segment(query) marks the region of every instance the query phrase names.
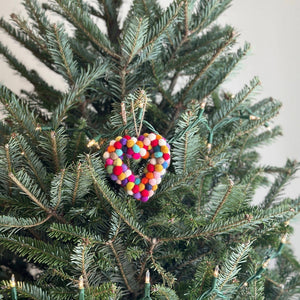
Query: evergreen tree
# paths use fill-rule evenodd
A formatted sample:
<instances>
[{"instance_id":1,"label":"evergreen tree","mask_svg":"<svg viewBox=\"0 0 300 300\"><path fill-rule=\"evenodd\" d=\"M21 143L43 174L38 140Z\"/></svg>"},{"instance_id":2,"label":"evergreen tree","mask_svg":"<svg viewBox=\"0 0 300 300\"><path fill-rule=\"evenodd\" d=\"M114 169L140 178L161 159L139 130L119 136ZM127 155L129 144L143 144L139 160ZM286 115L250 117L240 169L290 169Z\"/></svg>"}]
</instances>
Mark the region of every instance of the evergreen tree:
<instances>
[{"instance_id":1,"label":"evergreen tree","mask_svg":"<svg viewBox=\"0 0 300 300\"><path fill-rule=\"evenodd\" d=\"M284 167L261 166L256 148L271 141L282 133L278 125L270 129L269 122L278 114L281 104L272 98L257 100L254 96L260 82L256 77L235 95L225 91L222 84L248 52L249 45L234 51L237 35L232 27L216 25L214 21L230 5L231 0L175 0L165 10L154 0L134 0L122 26L119 21L121 0L74 1L70 0L52 0L42 4L36 0L23 0L29 18L11 14L12 22L1 19L0 27L29 51L47 67L61 76L69 88L63 92L52 86L34 70L29 69L1 43L0 52L12 68L31 83L35 89L17 95L4 86L0 86L0 100L5 111L5 118L0 125L0 191L1 295L8 300L10 296L9 278L15 273L19 299L79 299L86 299L141 299L144 294L146 270L151 271L151 299L298 299L300 291L300 267L289 248L284 246L287 236L293 230L287 222L299 212L299 200L282 196L284 188L300 166L297 162L288 159ZM163 135L170 145L172 161L156 192L147 202L138 201L112 180L103 161L103 155L111 141L126 135L132 137L151 132ZM140 175L148 161L126 161L134 173ZM265 199L259 204L253 204L255 193L262 186L269 187ZM39 276L31 277L30 268L37 268ZM107 35L97 25L101 21L106 25ZM53 22L51 14L59 15L61 22ZM268 266L270 259L275 266L269 273Z\"/></svg>"}]
</instances>

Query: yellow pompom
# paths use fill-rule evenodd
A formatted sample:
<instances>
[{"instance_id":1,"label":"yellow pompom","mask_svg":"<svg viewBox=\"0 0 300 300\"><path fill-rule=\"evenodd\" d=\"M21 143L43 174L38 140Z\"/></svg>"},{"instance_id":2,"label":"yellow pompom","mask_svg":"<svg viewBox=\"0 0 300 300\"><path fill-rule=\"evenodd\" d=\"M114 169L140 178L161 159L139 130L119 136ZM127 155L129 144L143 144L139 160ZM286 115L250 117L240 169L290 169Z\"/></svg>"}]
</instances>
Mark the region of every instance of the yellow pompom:
<instances>
[{"instance_id":1,"label":"yellow pompom","mask_svg":"<svg viewBox=\"0 0 300 300\"><path fill-rule=\"evenodd\" d=\"M155 171L157 172L161 172L163 170L163 166L159 164L156 164L155 167Z\"/></svg>"},{"instance_id":2,"label":"yellow pompom","mask_svg":"<svg viewBox=\"0 0 300 300\"><path fill-rule=\"evenodd\" d=\"M156 185L155 184L152 188L153 191L157 190L158 186Z\"/></svg>"},{"instance_id":3,"label":"yellow pompom","mask_svg":"<svg viewBox=\"0 0 300 300\"><path fill-rule=\"evenodd\" d=\"M114 166L122 166L123 163L121 159L119 158L118 158L114 161L113 165L114 163Z\"/></svg>"},{"instance_id":4,"label":"yellow pompom","mask_svg":"<svg viewBox=\"0 0 300 300\"><path fill-rule=\"evenodd\" d=\"M128 148L132 148L134 146L135 142L132 140L128 140L126 144Z\"/></svg>"},{"instance_id":5,"label":"yellow pompom","mask_svg":"<svg viewBox=\"0 0 300 300\"><path fill-rule=\"evenodd\" d=\"M119 136L115 138L115 141L119 141L123 138L120 136Z\"/></svg>"},{"instance_id":6,"label":"yellow pompom","mask_svg":"<svg viewBox=\"0 0 300 300\"><path fill-rule=\"evenodd\" d=\"M169 153L169 148L166 146L161 146L161 152L165 153Z\"/></svg>"},{"instance_id":7,"label":"yellow pompom","mask_svg":"<svg viewBox=\"0 0 300 300\"><path fill-rule=\"evenodd\" d=\"M128 190L132 190L135 184L132 182L128 182L126 185L126 189Z\"/></svg>"}]
</instances>

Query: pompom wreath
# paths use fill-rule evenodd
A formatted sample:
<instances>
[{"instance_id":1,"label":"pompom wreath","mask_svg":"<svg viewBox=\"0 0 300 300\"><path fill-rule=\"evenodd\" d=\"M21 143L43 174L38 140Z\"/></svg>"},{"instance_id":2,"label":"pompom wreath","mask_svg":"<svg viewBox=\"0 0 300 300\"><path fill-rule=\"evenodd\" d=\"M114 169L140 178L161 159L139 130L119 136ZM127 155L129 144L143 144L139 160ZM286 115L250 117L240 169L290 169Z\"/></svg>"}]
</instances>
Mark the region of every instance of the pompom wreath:
<instances>
[{"instance_id":1,"label":"pompom wreath","mask_svg":"<svg viewBox=\"0 0 300 300\"><path fill-rule=\"evenodd\" d=\"M103 156L105 163L105 167L112 180L124 187L128 194L133 196L134 198L143 202L147 202L150 197L155 193L158 185L161 181L162 176L166 173L166 170L170 164L170 146L162 136L154 133L145 133L137 138L126 135L123 137L118 137L110 142ZM148 162L145 168L142 176L138 176L133 173L123 161L124 155L128 158L137 160L141 159L148 159Z\"/></svg>"}]
</instances>

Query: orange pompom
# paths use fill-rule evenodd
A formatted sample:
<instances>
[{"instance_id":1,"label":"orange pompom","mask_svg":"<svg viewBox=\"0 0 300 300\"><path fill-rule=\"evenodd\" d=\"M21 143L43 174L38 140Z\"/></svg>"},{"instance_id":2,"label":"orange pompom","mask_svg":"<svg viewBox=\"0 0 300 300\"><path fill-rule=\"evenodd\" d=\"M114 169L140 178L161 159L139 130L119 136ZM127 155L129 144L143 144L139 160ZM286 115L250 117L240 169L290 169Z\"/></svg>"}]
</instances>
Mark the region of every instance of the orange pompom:
<instances>
[{"instance_id":1,"label":"orange pompom","mask_svg":"<svg viewBox=\"0 0 300 300\"><path fill-rule=\"evenodd\" d=\"M141 179L141 181L143 184L147 184L149 181L149 179L145 177Z\"/></svg>"},{"instance_id":2,"label":"orange pompom","mask_svg":"<svg viewBox=\"0 0 300 300\"><path fill-rule=\"evenodd\" d=\"M155 178L154 177L154 174L152 172L148 172L146 175L146 178L151 179Z\"/></svg>"},{"instance_id":3,"label":"orange pompom","mask_svg":"<svg viewBox=\"0 0 300 300\"><path fill-rule=\"evenodd\" d=\"M114 146L108 146L107 151L108 152L110 153L115 151L116 150Z\"/></svg>"},{"instance_id":4,"label":"orange pompom","mask_svg":"<svg viewBox=\"0 0 300 300\"><path fill-rule=\"evenodd\" d=\"M143 148L144 145L142 141L137 141L136 144L137 145L141 148Z\"/></svg>"},{"instance_id":5,"label":"orange pompom","mask_svg":"<svg viewBox=\"0 0 300 300\"><path fill-rule=\"evenodd\" d=\"M141 191L145 189L145 185L142 183L141 183L137 186L139 186L139 191Z\"/></svg>"}]
</instances>

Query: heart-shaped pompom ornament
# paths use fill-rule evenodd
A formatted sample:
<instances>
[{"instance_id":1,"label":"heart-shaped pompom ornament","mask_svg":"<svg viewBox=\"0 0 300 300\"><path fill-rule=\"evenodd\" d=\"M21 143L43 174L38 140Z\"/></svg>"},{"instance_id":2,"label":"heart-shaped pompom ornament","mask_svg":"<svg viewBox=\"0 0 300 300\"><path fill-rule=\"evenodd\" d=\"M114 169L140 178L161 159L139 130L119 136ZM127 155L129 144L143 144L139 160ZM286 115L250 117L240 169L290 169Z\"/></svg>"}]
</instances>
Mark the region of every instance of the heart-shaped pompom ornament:
<instances>
[{"instance_id":1,"label":"heart-shaped pompom ornament","mask_svg":"<svg viewBox=\"0 0 300 300\"><path fill-rule=\"evenodd\" d=\"M166 173L166 170L170 164L170 146L162 136L154 133L145 133L137 138L126 135L123 137L118 137L114 140L112 140L103 156L105 163L105 167L112 180L124 187L128 194L133 196L136 199L145 202L154 194L161 181L162 176ZM124 157L137 160L142 159L148 159L148 162L141 177L134 174L123 161Z\"/></svg>"}]
</instances>

